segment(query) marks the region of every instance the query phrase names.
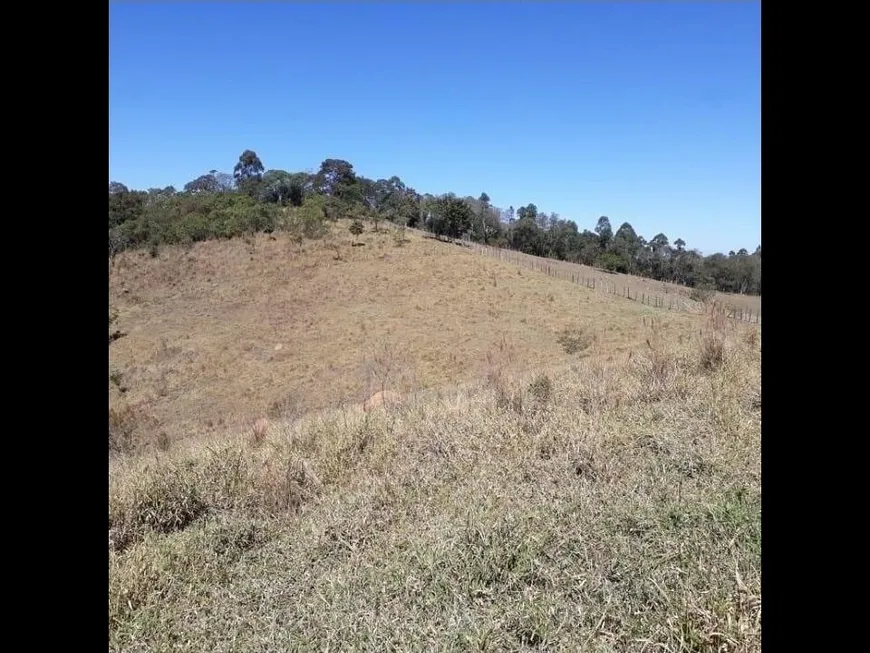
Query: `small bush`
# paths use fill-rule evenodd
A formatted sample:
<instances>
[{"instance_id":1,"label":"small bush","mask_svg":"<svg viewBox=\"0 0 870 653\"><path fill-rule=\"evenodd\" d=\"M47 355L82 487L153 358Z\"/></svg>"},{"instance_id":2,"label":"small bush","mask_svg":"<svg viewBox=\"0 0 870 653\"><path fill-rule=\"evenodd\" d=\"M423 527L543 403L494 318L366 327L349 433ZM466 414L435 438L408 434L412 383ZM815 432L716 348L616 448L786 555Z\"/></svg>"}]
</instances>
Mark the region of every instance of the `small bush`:
<instances>
[{"instance_id":1,"label":"small bush","mask_svg":"<svg viewBox=\"0 0 870 653\"><path fill-rule=\"evenodd\" d=\"M304 238L314 239L322 237L328 230L326 223L326 211L323 198L319 196L310 196L304 201L302 206L296 209L297 227Z\"/></svg>"},{"instance_id":2,"label":"small bush","mask_svg":"<svg viewBox=\"0 0 870 653\"><path fill-rule=\"evenodd\" d=\"M122 548L142 539L149 532L165 534L185 529L190 523L208 513L209 505L199 488L197 478L192 469L170 464L164 464L149 470L136 478L123 499L110 497L109 514L109 528L116 536L115 548Z\"/></svg>"},{"instance_id":3,"label":"small bush","mask_svg":"<svg viewBox=\"0 0 870 653\"><path fill-rule=\"evenodd\" d=\"M108 344L111 345L115 341L125 336L125 333L117 329L113 331L111 329L112 325L117 321L118 317L118 312L116 309L110 308L109 315L109 327L110 327Z\"/></svg>"},{"instance_id":4,"label":"small bush","mask_svg":"<svg viewBox=\"0 0 870 653\"><path fill-rule=\"evenodd\" d=\"M532 397L540 403L546 403L552 398L553 386L551 379L545 374L539 374L530 384L528 390Z\"/></svg>"},{"instance_id":5,"label":"small bush","mask_svg":"<svg viewBox=\"0 0 870 653\"><path fill-rule=\"evenodd\" d=\"M700 351L700 365L703 370L708 371L712 371L721 367L725 360L725 343L723 338L716 333L711 332L704 335L701 342Z\"/></svg>"},{"instance_id":6,"label":"small bush","mask_svg":"<svg viewBox=\"0 0 870 653\"><path fill-rule=\"evenodd\" d=\"M360 220L354 220L349 227L350 233L356 238L364 232L364 226Z\"/></svg>"},{"instance_id":7,"label":"small bush","mask_svg":"<svg viewBox=\"0 0 870 653\"><path fill-rule=\"evenodd\" d=\"M578 328L576 329L566 329L557 336L557 340L567 354L574 354L582 351L588 348L592 343L594 338L583 329Z\"/></svg>"},{"instance_id":8,"label":"small bush","mask_svg":"<svg viewBox=\"0 0 870 653\"><path fill-rule=\"evenodd\" d=\"M135 433L137 428L138 422L135 412L129 406L125 406L119 409L109 408L109 431L108 438L110 451L121 453L127 453L135 450Z\"/></svg>"},{"instance_id":9,"label":"small bush","mask_svg":"<svg viewBox=\"0 0 870 653\"><path fill-rule=\"evenodd\" d=\"M676 358L663 344L660 334L655 330L651 336L646 339L647 351L636 358L642 390L642 398L646 401L658 401L677 390L676 383L680 367Z\"/></svg>"},{"instance_id":10,"label":"small bush","mask_svg":"<svg viewBox=\"0 0 870 653\"><path fill-rule=\"evenodd\" d=\"M123 383L123 375L120 371L116 370L112 370L109 374L109 379L111 383L120 389Z\"/></svg>"}]
</instances>

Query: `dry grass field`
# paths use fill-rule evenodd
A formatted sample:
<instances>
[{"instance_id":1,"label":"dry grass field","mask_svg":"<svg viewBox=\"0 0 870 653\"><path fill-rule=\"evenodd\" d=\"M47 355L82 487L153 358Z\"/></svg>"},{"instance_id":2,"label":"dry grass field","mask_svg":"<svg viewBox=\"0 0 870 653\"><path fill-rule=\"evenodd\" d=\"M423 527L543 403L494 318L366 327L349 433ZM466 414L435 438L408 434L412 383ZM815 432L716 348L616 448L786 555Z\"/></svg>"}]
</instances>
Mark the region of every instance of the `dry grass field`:
<instances>
[{"instance_id":1,"label":"dry grass field","mask_svg":"<svg viewBox=\"0 0 870 653\"><path fill-rule=\"evenodd\" d=\"M654 316L673 337L697 332L698 317L639 305L476 254L467 249L410 234L405 246L396 247L394 231L366 232L357 247L342 223L324 240L295 243L286 236L199 243L191 249L167 248L154 260L145 251L120 254L110 275L110 304L119 314L114 327L127 335L110 345L110 405L120 414L135 412L140 441L161 436L175 440L188 435L250 423L259 416L288 417L312 410L362 402L385 383L402 392L440 387L480 377L496 368L518 370L566 364L581 356L602 352L617 358L645 343L644 324ZM559 339L566 333L589 346L569 355Z\"/></svg>"},{"instance_id":2,"label":"dry grass field","mask_svg":"<svg viewBox=\"0 0 870 653\"><path fill-rule=\"evenodd\" d=\"M578 283L585 283L599 291L642 301L642 296L646 296L646 303L655 305L653 298L659 298L659 305L679 310L705 312L705 303L692 298L692 292L690 288L669 282L664 282L632 275L610 272L580 264L554 260L513 251L500 250L467 241L466 246L481 254L513 262L520 266L537 270L545 270L552 276ZM743 310L745 321L755 321L761 311L761 296L717 292L706 303L717 302L727 308ZM751 320L747 312L751 312Z\"/></svg>"},{"instance_id":3,"label":"dry grass field","mask_svg":"<svg viewBox=\"0 0 870 653\"><path fill-rule=\"evenodd\" d=\"M119 314L111 329L126 334L110 344L110 419L130 428L131 452L109 456L109 650L114 651L495 651L760 652L761 468L760 328L721 317L660 310L611 296L449 245L413 236L399 247L392 232L362 234L356 248L343 224L324 240L298 244L284 238L202 243L191 249L119 256L110 275L110 304ZM365 412L357 405L382 386L401 393L404 401Z\"/></svg>"}]
</instances>

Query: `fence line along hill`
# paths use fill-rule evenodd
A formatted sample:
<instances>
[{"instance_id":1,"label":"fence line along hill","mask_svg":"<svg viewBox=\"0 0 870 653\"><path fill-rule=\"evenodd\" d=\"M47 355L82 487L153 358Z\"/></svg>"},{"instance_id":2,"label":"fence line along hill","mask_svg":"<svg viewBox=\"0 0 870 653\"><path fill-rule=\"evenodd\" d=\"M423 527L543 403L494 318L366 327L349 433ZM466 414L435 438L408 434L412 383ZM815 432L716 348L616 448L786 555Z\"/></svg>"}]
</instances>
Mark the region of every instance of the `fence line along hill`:
<instances>
[{"instance_id":1,"label":"fence line along hill","mask_svg":"<svg viewBox=\"0 0 870 653\"><path fill-rule=\"evenodd\" d=\"M720 305L728 318L756 324L761 323L761 296L747 295L718 292L710 292L708 297L693 298L693 289L676 283L653 280L633 275L607 271L581 264L527 254L509 249L489 246L465 239L456 239L453 243L471 250L476 253L507 262L560 279L583 285L591 289L663 309L701 313L705 312L711 303ZM405 229L425 238L434 238L431 233L420 230L407 228Z\"/></svg>"}]
</instances>

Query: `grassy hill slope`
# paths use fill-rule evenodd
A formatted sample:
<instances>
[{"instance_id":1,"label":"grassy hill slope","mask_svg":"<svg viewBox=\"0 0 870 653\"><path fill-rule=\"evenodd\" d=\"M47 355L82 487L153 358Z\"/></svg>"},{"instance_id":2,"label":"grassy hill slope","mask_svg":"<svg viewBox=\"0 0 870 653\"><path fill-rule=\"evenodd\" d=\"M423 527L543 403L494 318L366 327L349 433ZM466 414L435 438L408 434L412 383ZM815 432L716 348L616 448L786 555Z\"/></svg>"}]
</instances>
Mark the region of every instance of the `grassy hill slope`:
<instances>
[{"instance_id":1,"label":"grassy hill slope","mask_svg":"<svg viewBox=\"0 0 870 653\"><path fill-rule=\"evenodd\" d=\"M654 315L672 336L692 334L698 327L698 317L641 306L451 245L410 235L408 244L397 247L393 231L363 234L357 247L343 224L325 239L297 244L285 236L199 243L191 249L167 248L155 259L142 252L120 254L110 276L110 305L119 312L115 327L127 335L110 345L110 404L137 426L141 439L164 433L171 439L246 423L266 414L274 419L363 400L384 385L403 392L458 383L504 368L517 369L565 364L598 351L617 357L645 343L644 323ZM567 331L577 341L588 341L589 346L578 354L567 354L559 338Z\"/></svg>"},{"instance_id":2,"label":"grassy hill slope","mask_svg":"<svg viewBox=\"0 0 870 653\"><path fill-rule=\"evenodd\" d=\"M592 356L561 372L520 378L496 377L481 384L364 416L360 411L331 410L296 421L273 423L264 437L186 441L165 455L118 458L110 473L110 651L270 651L760 651L760 355L753 335L710 331L674 349L652 338L653 347L629 360Z\"/></svg>"},{"instance_id":3,"label":"grassy hill slope","mask_svg":"<svg viewBox=\"0 0 870 653\"><path fill-rule=\"evenodd\" d=\"M661 311L493 260L450 245L417 238L398 248L391 234L365 234L356 248L343 230L324 241L299 245L283 239L204 243L190 250L163 251L158 259L126 253L112 272L110 295L123 336L110 344L112 410L128 416L153 450L111 456L109 471L109 649L113 651L579 651L760 652L761 614L761 354L758 327L710 315ZM407 392L405 403L367 413L341 402L359 401L380 382ZM251 430L251 420L265 411L273 413L266 432Z\"/></svg>"}]
</instances>

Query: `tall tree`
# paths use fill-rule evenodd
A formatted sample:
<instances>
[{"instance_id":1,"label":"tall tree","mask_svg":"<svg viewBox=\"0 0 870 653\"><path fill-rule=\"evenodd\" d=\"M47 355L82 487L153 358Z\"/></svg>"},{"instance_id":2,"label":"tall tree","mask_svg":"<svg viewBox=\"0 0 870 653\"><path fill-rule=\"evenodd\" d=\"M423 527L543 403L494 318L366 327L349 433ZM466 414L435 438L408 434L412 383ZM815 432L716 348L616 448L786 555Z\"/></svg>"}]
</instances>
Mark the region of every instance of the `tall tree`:
<instances>
[{"instance_id":1,"label":"tall tree","mask_svg":"<svg viewBox=\"0 0 870 653\"><path fill-rule=\"evenodd\" d=\"M233 172L234 177L238 186L251 179L261 180L264 169L263 163L253 150L245 150L239 157L238 161L234 167Z\"/></svg>"},{"instance_id":2,"label":"tall tree","mask_svg":"<svg viewBox=\"0 0 870 653\"><path fill-rule=\"evenodd\" d=\"M341 199L350 199L354 189L361 198L361 191L358 187L357 178L352 165L348 161L337 159L327 159L322 162L319 170L315 176L314 183L316 192Z\"/></svg>"},{"instance_id":3,"label":"tall tree","mask_svg":"<svg viewBox=\"0 0 870 653\"><path fill-rule=\"evenodd\" d=\"M608 216L601 216L598 220L594 231L598 234L600 246L601 249L606 249L610 243L613 237L613 232Z\"/></svg>"},{"instance_id":4,"label":"tall tree","mask_svg":"<svg viewBox=\"0 0 870 653\"><path fill-rule=\"evenodd\" d=\"M231 174L220 172L214 168L208 173L213 176L216 182L218 192L232 192L234 189L234 178Z\"/></svg>"},{"instance_id":5,"label":"tall tree","mask_svg":"<svg viewBox=\"0 0 870 653\"><path fill-rule=\"evenodd\" d=\"M489 211L490 198L486 192L482 192L478 200L480 204L480 215L481 233L484 245L487 243L487 232L486 217Z\"/></svg>"},{"instance_id":6,"label":"tall tree","mask_svg":"<svg viewBox=\"0 0 870 653\"><path fill-rule=\"evenodd\" d=\"M629 223L625 222L619 228L613 238L612 245L613 251L623 260L627 272L633 272L637 256L637 252L640 247L640 240L637 234L633 228Z\"/></svg>"},{"instance_id":7,"label":"tall tree","mask_svg":"<svg viewBox=\"0 0 870 653\"><path fill-rule=\"evenodd\" d=\"M220 188L218 181L213 174L205 174L185 184L184 188L184 192L193 194L202 193L214 193L219 192Z\"/></svg>"},{"instance_id":8,"label":"tall tree","mask_svg":"<svg viewBox=\"0 0 870 653\"><path fill-rule=\"evenodd\" d=\"M520 207L516 212L517 220L521 220L524 218L529 218L533 220L533 221L537 219L538 213L538 209L536 205L531 203L524 207Z\"/></svg>"},{"instance_id":9,"label":"tall tree","mask_svg":"<svg viewBox=\"0 0 870 653\"><path fill-rule=\"evenodd\" d=\"M471 209L466 202L451 193L438 198L431 209L430 228L437 235L452 238L458 238L468 231L471 226L473 214Z\"/></svg>"},{"instance_id":10,"label":"tall tree","mask_svg":"<svg viewBox=\"0 0 870 653\"><path fill-rule=\"evenodd\" d=\"M283 205L288 204L298 207L302 205L304 201L306 185L309 177L308 173L291 173L281 170L270 170L264 174L260 187L258 196L263 201Z\"/></svg>"},{"instance_id":11,"label":"tall tree","mask_svg":"<svg viewBox=\"0 0 870 653\"><path fill-rule=\"evenodd\" d=\"M527 254L538 255L543 255L543 244L542 233L537 224L534 216L523 208L518 211L523 211L523 216L516 220L510 232L510 238L512 246L516 249Z\"/></svg>"},{"instance_id":12,"label":"tall tree","mask_svg":"<svg viewBox=\"0 0 870 653\"><path fill-rule=\"evenodd\" d=\"M113 181L109 181L109 195L111 195L130 192L129 191L128 187L123 184L119 182Z\"/></svg>"},{"instance_id":13,"label":"tall tree","mask_svg":"<svg viewBox=\"0 0 870 653\"><path fill-rule=\"evenodd\" d=\"M652 251L657 254L663 253L669 245L669 241L666 235L662 233L658 233L649 243L649 245Z\"/></svg>"},{"instance_id":14,"label":"tall tree","mask_svg":"<svg viewBox=\"0 0 870 653\"><path fill-rule=\"evenodd\" d=\"M108 220L110 229L126 222L134 220L141 216L145 207L148 194L140 191L131 191L123 184L112 181L109 185L108 208Z\"/></svg>"}]
</instances>

